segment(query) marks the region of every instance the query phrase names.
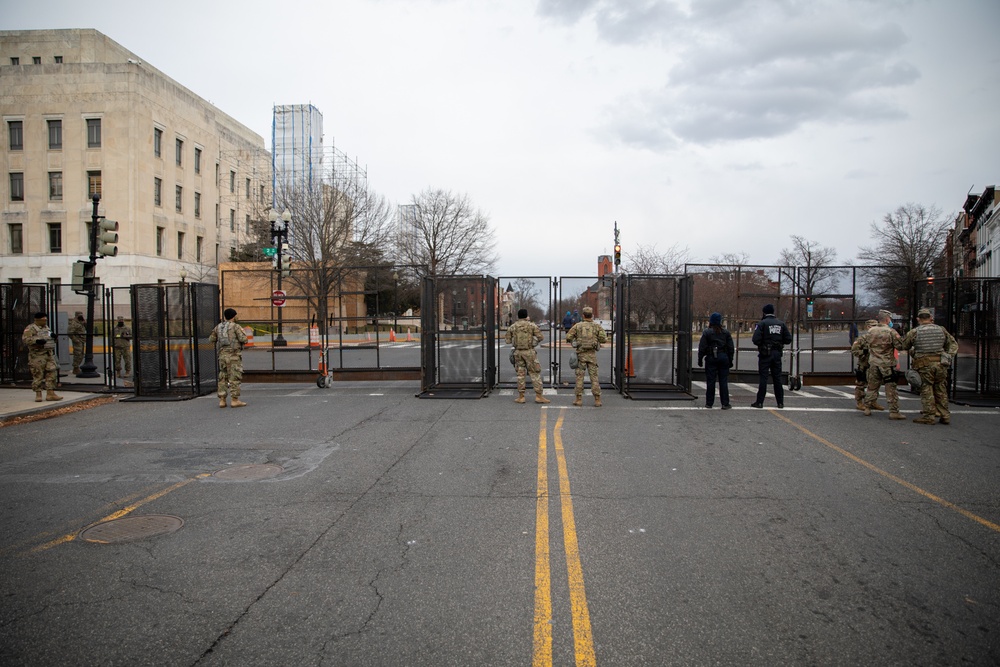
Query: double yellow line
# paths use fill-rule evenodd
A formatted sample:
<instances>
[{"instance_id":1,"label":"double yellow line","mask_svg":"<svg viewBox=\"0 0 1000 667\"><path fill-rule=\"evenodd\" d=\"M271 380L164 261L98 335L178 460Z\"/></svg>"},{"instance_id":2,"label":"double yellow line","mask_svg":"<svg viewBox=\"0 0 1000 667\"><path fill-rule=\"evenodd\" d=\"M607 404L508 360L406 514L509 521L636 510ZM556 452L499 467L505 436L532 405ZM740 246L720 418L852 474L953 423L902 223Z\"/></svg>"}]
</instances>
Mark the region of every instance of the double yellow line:
<instances>
[{"instance_id":1,"label":"double yellow line","mask_svg":"<svg viewBox=\"0 0 1000 667\"><path fill-rule=\"evenodd\" d=\"M535 584L533 659L533 667L548 667L552 665L552 614L549 513L548 452L547 411L542 409L539 438L536 508ZM574 517L568 472L561 434L565 411L562 407L555 425L553 435L558 470L563 532L573 626L576 666L595 666L596 660Z\"/></svg>"}]
</instances>

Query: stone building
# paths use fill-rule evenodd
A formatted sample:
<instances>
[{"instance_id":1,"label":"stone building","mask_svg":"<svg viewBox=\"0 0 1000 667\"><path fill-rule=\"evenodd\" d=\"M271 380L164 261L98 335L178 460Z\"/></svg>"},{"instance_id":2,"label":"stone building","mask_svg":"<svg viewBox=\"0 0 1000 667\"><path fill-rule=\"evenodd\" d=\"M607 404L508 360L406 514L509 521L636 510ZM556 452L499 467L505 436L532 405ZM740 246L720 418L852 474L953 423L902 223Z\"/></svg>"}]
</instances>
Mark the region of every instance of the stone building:
<instances>
[{"instance_id":1,"label":"stone building","mask_svg":"<svg viewBox=\"0 0 1000 667\"><path fill-rule=\"evenodd\" d=\"M101 33L87 29L60 30L0 31L0 114L3 122L0 155L5 173L0 180L0 282L69 284L74 261L89 258L89 231L93 215L92 194L101 194L99 213L120 223L118 255L98 260L96 275L105 286L117 287L140 283L176 282L183 272L189 281L216 282L218 265L251 239L251 221L259 227L271 202L270 157L263 138Z\"/></svg>"}]
</instances>

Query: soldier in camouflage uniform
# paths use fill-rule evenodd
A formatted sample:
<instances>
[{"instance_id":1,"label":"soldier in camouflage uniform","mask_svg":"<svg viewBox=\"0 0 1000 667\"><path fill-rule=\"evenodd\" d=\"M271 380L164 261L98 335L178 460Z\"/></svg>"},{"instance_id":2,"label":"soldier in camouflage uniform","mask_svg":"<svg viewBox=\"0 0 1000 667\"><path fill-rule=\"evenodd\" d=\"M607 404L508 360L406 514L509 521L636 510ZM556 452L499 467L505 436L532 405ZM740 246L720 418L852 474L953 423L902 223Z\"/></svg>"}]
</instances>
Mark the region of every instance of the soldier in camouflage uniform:
<instances>
[{"instance_id":1,"label":"soldier in camouflage uniform","mask_svg":"<svg viewBox=\"0 0 1000 667\"><path fill-rule=\"evenodd\" d=\"M55 341L52 337L48 324L46 312L37 312L34 316L34 322L26 327L22 336L22 342L28 351L28 365L32 375L32 388L36 393L35 402L42 402L42 389L48 390L45 400L56 401L63 399L54 392L58 379L58 366L55 360Z\"/></svg>"},{"instance_id":2,"label":"soldier in camouflage uniform","mask_svg":"<svg viewBox=\"0 0 1000 667\"><path fill-rule=\"evenodd\" d=\"M76 311L73 319L69 321L67 333L72 344L73 358L73 374L79 374L81 364L83 361L85 353L86 331L85 320L82 311Z\"/></svg>"},{"instance_id":3,"label":"soldier in camouflage uniform","mask_svg":"<svg viewBox=\"0 0 1000 667\"><path fill-rule=\"evenodd\" d=\"M867 345L867 339L863 335L854 339L851 351L858 361L856 369L855 397L857 409L863 411L865 407L864 403L864 399L868 383L867 376L869 365L869 353ZM869 319L866 323L866 329L870 329L878 325L878 321L874 319ZM876 402L878 397L876 394L876 401L871 407L871 409L881 411L886 408Z\"/></svg>"},{"instance_id":4,"label":"soldier in camouflage uniform","mask_svg":"<svg viewBox=\"0 0 1000 667\"><path fill-rule=\"evenodd\" d=\"M919 373L921 380L921 399L922 415L912 421L922 424L935 424L938 415L942 424L950 424L950 413L947 392L947 378L952 359L958 353L958 345L954 337L942 327L933 323L933 317L930 309L922 308L917 313L918 326L909 331L901 343L901 349L911 350L911 366Z\"/></svg>"},{"instance_id":5,"label":"soldier in camouflage uniform","mask_svg":"<svg viewBox=\"0 0 1000 667\"><path fill-rule=\"evenodd\" d=\"M566 341L572 344L576 350L578 365L576 369L575 399L572 405L581 406L584 389L584 380L585 372L589 375L596 408L602 406L597 357L597 352L602 344L607 343L607 334L599 323L593 321L593 309L588 306L583 308L583 320L575 324L566 335Z\"/></svg>"},{"instance_id":6,"label":"soldier in camouflage uniform","mask_svg":"<svg viewBox=\"0 0 1000 667\"><path fill-rule=\"evenodd\" d=\"M117 324L112 330L114 362L114 367L115 374L119 377L125 377L131 374L131 365L130 342L132 335L131 329L124 325L124 316L118 316L117 320ZM121 372L124 365L124 374Z\"/></svg>"},{"instance_id":7,"label":"soldier in camouflage uniform","mask_svg":"<svg viewBox=\"0 0 1000 667\"><path fill-rule=\"evenodd\" d=\"M899 411L899 401L897 385L895 380L896 352L900 348L901 336L890 326L891 312L881 309L878 314L878 323L859 338L865 340L861 345L867 347L869 355L869 366L867 376L868 383L864 401L864 414L869 417L875 405L880 385L884 384L887 401L890 412L889 419L904 420L905 418Z\"/></svg>"},{"instance_id":8,"label":"soldier in camouflage uniform","mask_svg":"<svg viewBox=\"0 0 1000 667\"><path fill-rule=\"evenodd\" d=\"M518 314L518 321L508 327L505 336L505 342L514 346L513 358L517 375L518 391L518 396L515 400L516 403L525 404L526 374L530 374L535 395L535 403L551 403L543 395L543 386L540 373L541 369L534 347L544 339L539 327L528 319L527 309L519 309Z\"/></svg>"},{"instance_id":9,"label":"soldier in camouflage uniform","mask_svg":"<svg viewBox=\"0 0 1000 667\"><path fill-rule=\"evenodd\" d=\"M225 320L221 322L215 327L210 335L209 340L217 345L219 371L217 392L219 399L219 408L227 407L226 398L228 393L231 399L231 407L236 408L248 405L240 399L241 379L243 374L242 357L242 350L248 339L242 327L235 321L237 311L228 307L224 312Z\"/></svg>"}]
</instances>

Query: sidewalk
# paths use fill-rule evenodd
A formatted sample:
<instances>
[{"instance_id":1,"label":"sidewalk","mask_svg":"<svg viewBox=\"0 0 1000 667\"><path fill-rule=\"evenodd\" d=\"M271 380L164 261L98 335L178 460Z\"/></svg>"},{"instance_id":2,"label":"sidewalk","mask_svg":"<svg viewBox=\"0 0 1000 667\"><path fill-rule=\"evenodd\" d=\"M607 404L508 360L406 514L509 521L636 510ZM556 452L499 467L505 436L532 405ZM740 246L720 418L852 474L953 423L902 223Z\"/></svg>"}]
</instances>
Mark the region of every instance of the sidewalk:
<instances>
[{"instance_id":1,"label":"sidewalk","mask_svg":"<svg viewBox=\"0 0 1000 667\"><path fill-rule=\"evenodd\" d=\"M30 416L38 418L50 412L54 412L69 406L114 395L107 392L104 377L86 379L63 375L59 379L64 385L56 389L56 393L64 398L58 401L35 402L35 392L31 390L30 386L18 387L8 385L0 387L0 426L18 418ZM92 386L94 391L88 391L87 386ZM47 393L43 391L43 399Z\"/></svg>"}]
</instances>

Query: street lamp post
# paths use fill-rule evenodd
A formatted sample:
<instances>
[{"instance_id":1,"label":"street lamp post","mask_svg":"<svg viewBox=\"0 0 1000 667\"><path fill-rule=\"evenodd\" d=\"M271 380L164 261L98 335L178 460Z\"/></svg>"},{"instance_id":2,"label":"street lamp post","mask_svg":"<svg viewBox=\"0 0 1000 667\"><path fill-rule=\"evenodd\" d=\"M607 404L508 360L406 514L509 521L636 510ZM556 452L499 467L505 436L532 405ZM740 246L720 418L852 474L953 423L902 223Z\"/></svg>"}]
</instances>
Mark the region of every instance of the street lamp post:
<instances>
[{"instance_id":1,"label":"street lamp post","mask_svg":"<svg viewBox=\"0 0 1000 667\"><path fill-rule=\"evenodd\" d=\"M289 225L291 218L291 212L286 208L279 218L277 212L272 208L267 215L271 225L272 240L276 247L277 275L277 290L282 291L282 279L284 270L283 257L284 247L287 243ZM273 342L274 346L287 346L287 341L283 338L282 309L279 305L277 316L277 335Z\"/></svg>"},{"instance_id":2,"label":"street lamp post","mask_svg":"<svg viewBox=\"0 0 1000 667\"><path fill-rule=\"evenodd\" d=\"M452 313L453 331L457 330L457 305L456 307L457 290L453 289L452 292Z\"/></svg>"},{"instance_id":3,"label":"street lamp post","mask_svg":"<svg viewBox=\"0 0 1000 667\"><path fill-rule=\"evenodd\" d=\"M77 378L95 378L100 377L93 359L95 293L97 288L95 271L97 256L97 242L100 216L99 211L100 194L95 193L92 197L92 222L89 241L90 256L86 271L89 276L89 281L85 278L84 284L87 290L87 310L85 352L85 358Z\"/></svg>"},{"instance_id":4,"label":"street lamp post","mask_svg":"<svg viewBox=\"0 0 1000 667\"><path fill-rule=\"evenodd\" d=\"M392 275L394 283L394 301L393 305L394 321L394 326L393 330L398 334L399 333L398 322L398 288L399 274L397 270Z\"/></svg>"}]
</instances>

